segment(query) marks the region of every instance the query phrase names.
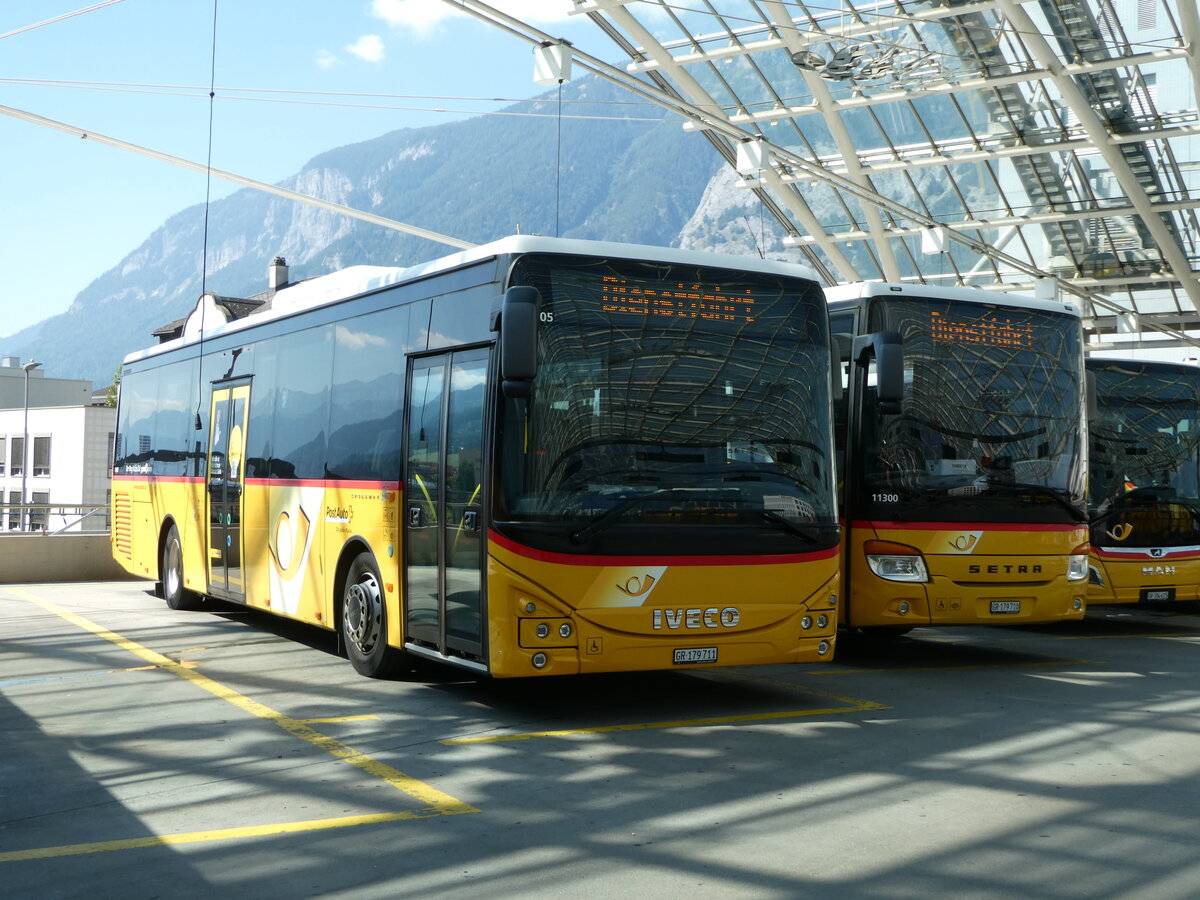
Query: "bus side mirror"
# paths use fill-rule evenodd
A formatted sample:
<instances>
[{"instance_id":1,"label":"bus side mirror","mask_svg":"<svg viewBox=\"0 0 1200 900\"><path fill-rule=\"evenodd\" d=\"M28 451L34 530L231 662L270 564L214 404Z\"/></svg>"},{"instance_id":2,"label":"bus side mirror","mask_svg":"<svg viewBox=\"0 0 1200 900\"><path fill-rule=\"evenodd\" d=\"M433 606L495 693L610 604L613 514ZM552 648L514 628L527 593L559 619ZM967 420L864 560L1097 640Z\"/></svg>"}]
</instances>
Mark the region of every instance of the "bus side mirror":
<instances>
[{"instance_id":1,"label":"bus side mirror","mask_svg":"<svg viewBox=\"0 0 1200 900\"><path fill-rule=\"evenodd\" d=\"M857 364L864 365L872 354L876 362L876 391L879 411L884 414L900 414L903 395L903 343L899 333L890 331L859 336L854 342L854 356Z\"/></svg>"},{"instance_id":2,"label":"bus side mirror","mask_svg":"<svg viewBox=\"0 0 1200 900\"><path fill-rule=\"evenodd\" d=\"M853 338L849 333L832 332L830 336L831 350L831 377L832 399L836 404L843 400L843 366L850 360Z\"/></svg>"},{"instance_id":3,"label":"bus side mirror","mask_svg":"<svg viewBox=\"0 0 1200 900\"><path fill-rule=\"evenodd\" d=\"M506 397L530 397L532 384L537 371L536 348L537 326L541 297L537 289L530 286L513 286L504 293L500 318L500 370L502 391Z\"/></svg>"}]
</instances>

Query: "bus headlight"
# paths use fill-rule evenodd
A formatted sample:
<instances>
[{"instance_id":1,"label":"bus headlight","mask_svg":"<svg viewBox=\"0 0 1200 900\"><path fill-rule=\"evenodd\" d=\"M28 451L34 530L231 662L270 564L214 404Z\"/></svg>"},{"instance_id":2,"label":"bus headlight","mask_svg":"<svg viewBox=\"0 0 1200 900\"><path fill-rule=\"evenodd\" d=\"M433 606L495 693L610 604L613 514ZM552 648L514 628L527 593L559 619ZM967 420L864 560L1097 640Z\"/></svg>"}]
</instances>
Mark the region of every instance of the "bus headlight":
<instances>
[{"instance_id":1,"label":"bus headlight","mask_svg":"<svg viewBox=\"0 0 1200 900\"><path fill-rule=\"evenodd\" d=\"M923 559L918 556L905 556L869 554L867 558L869 566L873 573L886 580L904 582L928 582L927 572Z\"/></svg>"},{"instance_id":2,"label":"bus headlight","mask_svg":"<svg viewBox=\"0 0 1200 900\"><path fill-rule=\"evenodd\" d=\"M1089 577L1089 555L1087 547L1078 547L1068 560L1067 580L1072 582L1077 581L1083 581Z\"/></svg>"},{"instance_id":3,"label":"bus headlight","mask_svg":"<svg viewBox=\"0 0 1200 900\"><path fill-rule=\"evenodd\" d=\"M901 582L928 582L928 573L924 560L919 551L901 544L881 541L867 541L864 546L869 567L875 575L885 580Z\"/></svg>"}]
</instances>

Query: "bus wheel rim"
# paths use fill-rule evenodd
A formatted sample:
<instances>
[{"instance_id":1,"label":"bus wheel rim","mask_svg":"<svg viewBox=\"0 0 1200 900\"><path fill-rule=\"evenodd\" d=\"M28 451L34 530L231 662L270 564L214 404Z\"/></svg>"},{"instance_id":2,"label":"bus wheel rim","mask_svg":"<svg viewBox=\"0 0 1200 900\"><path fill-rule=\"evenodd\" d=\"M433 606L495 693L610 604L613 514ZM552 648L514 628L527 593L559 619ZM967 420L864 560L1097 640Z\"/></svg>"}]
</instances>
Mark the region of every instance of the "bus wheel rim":
<instances>
[{"instance_id":1,"label":"bus wheel rim","mask_svg":"<svg viewBox=\"0 0 1200 900\"><path fill-rule=\"evenodd\" d=\"M371 652L379 639L382 607L382 598L378 584L373 577L368 577L350 586L346 596L344 617L346 626L347 639L353 642L364 655Z\"/></svg>"}]
</instances>

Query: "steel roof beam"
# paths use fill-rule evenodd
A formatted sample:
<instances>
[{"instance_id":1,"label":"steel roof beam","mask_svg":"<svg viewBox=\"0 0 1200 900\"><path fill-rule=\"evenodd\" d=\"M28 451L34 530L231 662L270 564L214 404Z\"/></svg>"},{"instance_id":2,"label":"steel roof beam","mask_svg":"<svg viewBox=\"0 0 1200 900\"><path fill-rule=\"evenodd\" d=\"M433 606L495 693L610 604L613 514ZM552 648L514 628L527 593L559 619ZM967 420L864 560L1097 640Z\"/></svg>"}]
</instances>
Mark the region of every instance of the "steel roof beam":
<instances>
[{"instance_id":1,"label":"steel roof beam","mask_svg":"<svg viewBox=\"0 0 1200 900\"><path fill-rule=\"evenodd\" d=\"M875 187L863 170L853 140L842 118L836 112L836 103L828 87L815 72L801 72L802 76L813 95L818 109L822 111L825 123L844 162L847 176L856 184L873 192ZM891 243L886 238L886 226L879 209L872 203L864 203L861 207L867 226L867 231L877 238L874 244L885 281L894 281L900 277L900 268ZM765 6L775 24L792 23L784 4L778 0L767 0ZM801 49L785 29L782 33L784 42L789 50ZM822 234L827 230L822 226Z\"/></svg>"},{"instance_id":2,"label":"steel roof beam","mask_svg":"<svg viewBox=\"0 0 1200 900\"><path fill-rule=\"evenodd\" d=\"M833 101L835 110L851 110L885 104L906 102L930 97L975 92L1000 86L1022 84L1051 79L1054 73L1042 67L1009 74L966 79L954 82L945 81L922 88L895 89ZM1133 57L1115 57L1102 63L1064 63L1064 70L1067 74L1083 76L1120 68L1129 68L1188 58L1188 52L1182 48L1139 54ZM728 121L739 126L822 114L821 110L813 103L728 115Z\"/></svg>"},{"instance_id":3,"label":"steel roof beam","mask_svg":"<svg viewBox=\"0 0 1200 900\"><path fill-rule=\"evenodd\" d=\"M774 25L777 35L780 28L789 30L800 39L802 48L835 40L849 40L877 34L882 28L898 26L927 24L961 15L962 10L944 7L896 15L883 12L866 22L857 22L838 28L816 31L801 27L789 15ZM766 38L761 41L746 42L690 54L683 54L673 57L678 63L689 64L714 59L731 58L765 50L780 49L784 44L783 38ZM685 40L659 44L668 52L677 47L689 47L709 41L727 41L731 34L736 37L764 32L769 28L765 25L754 25L724 33L701 35ZM576 12L610 12L627 5L627 0L576 0ZM650 72L658 63L654 59L630 64L627 68L632 73ZM971 4L971 12L982 12L997 8L1000 0L980 0ZM832 20L841 14L837 7L825 16ZM1017 0L1023 3L1039 0ZM882 24L885 20L893 25Z\"/></svg>"},{"instance_id":4,"label":"steel roof beam","mask_svg":"<svg viewBox=\"0 0 1200 900\"><path fill-rule=\"evenodd\" d=\"M1064 221L1085 221L1108 218L1130 217L1142 214L1140 207L1130 204L1111 207L1098 207L1088 210L1035 213L1023 216L1006 216L986 219L982 218L941 222L938 226L952 230L988 230L1007 227L1038 226ZM1152 209L1159 213L1177 212L1195 208L1195 200L1179 200L1152 203ZM840 242L859 242L876 239L877 235L861 230L835 232L835 237ZM890 227L885 235L892 238L902 238L920 235L927 227ZM788 243L808 243L808 236L799 236Z\"/></svg>"},{"instance_id":5,"label":"steel roof beam","mask_svg":"<svg viewBox=\"0 0 1200 900\"><path fill-rule=\"evenodd\" d=\"M1015 27L1021 32L1028 48L1041 65L1052 73L1051 80L1096 147L1123 191L1137 210L1139 217L1156 244L1159 252L1176 275L1194 308L1200 309L1200 285L1192 275L1191 264L1175 236L1154 208L1124 156L1112 141L1110 129L1100 118L1075 80L1066 73L1066 68L1024 10L1013 0L1000 0L1001 7Z\"/></svg>"},{"instance_id":6,"label":"steel roof beam","mask_svg":"<svg viewBox=\"0 0 1200 900\"><path fill-rule=\"evenodd\" d=\"M668 54L645 27L622 6L606 11L613 22L639 44L643 52L659 60L659 71L669 75L684 96L695 106L712 111L708 115L721 118L727 125L727 118L717 103L683 66L675 65ZM770 168L763 171L762 178L775 188L775 197L784 204L803 229L814 236L815 242L832 262L842 280L851 281L860 277L858 271L836 244L835 240L827 235L823 226L799 193L784 186L778 180L778 172ZM738 129L736 140L751 137Z\"/></svg>"},{"instance_id":7,"label":"steel roof beam","mask_svg":"<svg viewBox=\"0 0 1200 900\"><path fill-rule=\"evenodd\" d=\"M945 167L957 164L983 162L995 159L1085 151L1093 149L1092 141L1086 137L1078 137L1039 145L995 146L999 141L995 138L974 139L964 138L952 142L896 148L899 153L884 147L859 149L858 154L863 170L868 173L879 173L919 168ZM1200 135L1200 123L1176 128L1112 136L1112 144L1117 145L1189 138ZM824 155L816 158L833 172L840 171L841 156ZM784 175L784 181L810 180L802 175ZM871 157L877 157L887 161L867 162ZM982 149L959 149L979 145Z\"/></svg>"}]
</instances>

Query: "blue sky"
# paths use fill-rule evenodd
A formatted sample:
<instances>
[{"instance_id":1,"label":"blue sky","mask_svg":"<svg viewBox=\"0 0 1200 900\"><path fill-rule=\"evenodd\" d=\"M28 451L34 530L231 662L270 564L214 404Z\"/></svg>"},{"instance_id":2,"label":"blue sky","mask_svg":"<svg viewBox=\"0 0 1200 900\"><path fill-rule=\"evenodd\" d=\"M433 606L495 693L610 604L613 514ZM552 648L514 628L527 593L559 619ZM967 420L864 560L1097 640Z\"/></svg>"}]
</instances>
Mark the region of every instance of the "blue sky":
<instances>
[{"instance_id":1,"label":"blue sky","mask_svg":"<svg viewBox=\"0 0 1200 900\"><path fill-rule=\"evenodd\" d=\"M506 106L485 98L526 99L548 89L533 83L533 49L525 41L456 11L440 0L217 0L212 166L269 183L286 179L317 153L403 127L431 125ZM5 0L0 5L0 104L201 163L207 157L214 0ZM202 175L0 115L0 197L0 337L67 309L79 291L133 250L172 213L205 200L206 180ZM582 17L570 16L571 0L491 0L491 4L517 15L595 55L613 60L616 47ZM213 199L230 194L236 187L215 179L211 185ZM330 92L332 96L255 92ZM350 94L406 95L386 98Z\"/></svg>"}]
</instances>

